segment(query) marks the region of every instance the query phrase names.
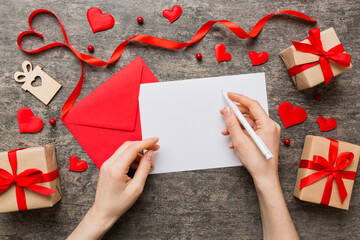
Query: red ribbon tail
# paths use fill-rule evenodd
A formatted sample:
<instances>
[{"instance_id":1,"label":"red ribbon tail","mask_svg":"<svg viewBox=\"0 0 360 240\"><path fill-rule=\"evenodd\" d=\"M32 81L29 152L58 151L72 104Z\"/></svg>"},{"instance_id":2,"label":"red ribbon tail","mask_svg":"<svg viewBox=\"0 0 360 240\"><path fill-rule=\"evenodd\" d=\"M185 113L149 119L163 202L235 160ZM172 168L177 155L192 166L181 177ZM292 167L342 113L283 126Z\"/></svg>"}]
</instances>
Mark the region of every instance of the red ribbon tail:
<instances>
[{"instance_id":1,"label":"red ribbon tail","mask_svg":"<svg viewBox=\"0 0 360 240\"><path fill-rule=\"evenodd\" d=\"M56 191L49 188L37 185L30 185L32 186L27 186L26 188L34 192L47 196L51 194L56 192Z\"/></svg>"},{"instance_id":2,"label":"red ribbon tail","mask_svg":"<svg viewBox=\"0 0 360 240\"><path fill-rule=\"evenodd\" d=\"M21 187L17 185L16 186L16 196L18 208L19 211L24 211L28 209L27 206L25 194L23 187Z\"/></svg>"},{"instance_id":3,"label":"red ribbon tail","mask_svg":"<svg viewBox=\"0 0 360 240\"><path fill-rule=\"evenodd\" d=\"M332 189L333 181L333 174L330 174L327 179L324 190L322 198L320 204L328 206L330 201Z\"/></svg>"},{"instance_id":4,"label":"red ribbon tail","mask_svg":"<svg viewBox=\"0 0 360 240\"><path fill-rule=\"evenodd\" d=\"M325 86L329 83L332 78L334 77L332 69L331 69L329 61L324 57L321 56L320 59L320 64L324 77Z\"/></svg>"}]
</instances>

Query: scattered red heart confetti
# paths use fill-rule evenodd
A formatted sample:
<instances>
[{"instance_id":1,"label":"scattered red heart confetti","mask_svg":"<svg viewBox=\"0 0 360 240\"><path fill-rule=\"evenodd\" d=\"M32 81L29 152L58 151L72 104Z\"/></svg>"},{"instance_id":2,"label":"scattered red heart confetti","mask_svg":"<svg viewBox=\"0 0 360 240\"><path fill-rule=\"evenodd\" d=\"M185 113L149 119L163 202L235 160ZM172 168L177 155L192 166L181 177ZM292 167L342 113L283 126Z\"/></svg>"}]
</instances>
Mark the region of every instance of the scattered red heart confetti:
<instances>
[{"instance_id":1,"label":"scattered red heart confetti","mask_svg":"<svg viewBox=\"0 0 360 240\"><path fill-rule=\"evenodd\" d=\"M313 97L317 100L319 100L323 97L322 96L321 94L317 94Z\"/></svg>"},{"instance_id":2,"label":"scattered red heart confetti","mask_svg":"<svg viewBox=\"0 0 360 240\"><path fill-rule=\"evenodd\" d=\"M182 13L182 9L181 6L177 5L176 5L171 9L173 10L165 9L163 12L163 16L165 17L172 23L179 18Z\"/></svg>"},{"instance_id":3,"label":"scattered red heart confetti","mask_svg":"<svg viewBox=\"0 0 360 240\"><path fill-rule=\"evenodd\" d=\"M284 139L284 144L285 146L289 146L290 144L290 140L291 139L288 138Z\"/></svg>"},{"instance_id":4,"label":"scattered red heart confetti","mask_svg":"<svg viewBox=\"0 0 360 240\"><path fill-rule=\"evenodd\" d=\"M87 13L87 17L90 25L92 29L93 33L97 33L95 32L106 30L112 27L114 27L113 26L115 22L114 18L111 14L107 13L104 13L104 15L100 9L96 7L91 7L93 8L88 9Z\"/></svg>"},{"instance_id":5,"label":"scattered red heart confetti","mask_svg":"<svg viewBox=\"0 0 360 240\"><path fill-rule=\"evenodd\" d=\"M56 120L54 119L50 119L49 122L50 125L54 126L56 124Z\"/></svg>"},{"instance_id":6,"label":"scattered red heart confetti","mask_svg":"<svg viewBox=\"0 0 360 240\"><path fill-rule=\"evenodd\" d=\"M321 116L317 118L317 121L319 125L320 129L320 131L329 131L335 129L337 127L337 123L336 119L332 118L327 119Z\"/></svg>"},{"instance_id":7,"label":"scattered red heart confetti","mask_svg":"<svg viewBox=\"0 0 360 240\"><path fill-rule=\"evenodd\" d=\"M226 49L224 44L220 43L215 46L215 52L216 58L218 62L219 63L223 61L230 61L231 59L231 54L225 51Z\"/></svg>"},{"instance_id":8,"label":"scattered red heart confetti","mask_svg":"<svg viewBox=\"0 0 360 240\"><path fill-rule=\"evenodd\" d=\"M294 108L292 104L288 102L284 102L279 105L278 110L279 115L285 126L285 128L301 123L306 120L307 116L307 115L306 111L302 108L300 107L296 107Z\"/></svg>"},{"instance_id":9,"label":"scattered red heart confetti","mask_svg":"<svg viewBox=\"0 0 360 240\"><path fill-rule=\"evenodd\" d=\"M259 54L254 51L250 51L249 54L250 60L251 58L252 64L253 66L258 65L260 65L268 61L269 57L268 53L264 52L260 52Z\"/></svg>"},{"instance_id":10,"label":"scattered red heart confetti","mask_svg":"<svg viewBox=\"0 0 360 240\"><path fill-rule=\"evenodd\" d=\"M89 52L94 52L94 47L91 45L89 45L87 49L88 49Z\"/></svg>"},{"instance_id":11,"label":"scattered red heart confetti","mask_svg":"<svg viewBox=\"0 0 360 240\"><path fill-rule=\"evenodd\" d=\"M80 162L76 156L71 156L70 159L70 164L69 169L70 171L81 172L86 170L88 166L87 162L83 160L80 160Z\"/></svg>"},{"instance_id":12,"label":"scattered red heart confetti","mask_svg":"<svg viewBox=\"0 0 360 240\"><path fill-rule=\"evenodd\" d=\"M143 24L143 18L142 17L138 17L137 20L138 24Z\"/></svg>"},{"instance_id":13,"label":"scattered red heart confetti","mask_svg":"<svg viewBox=\"0 0 360 240\"><path fill-rule=\"evenodd\" d=\"M196 55L196 59L199 61L202 60L202 54L201 53L197 53Z\"/></svg>"},{"instance_id":14,"label":"scattered red heart confetti","mask_svg":"<svg viewBox=\"0 0 360 240\"><path fill-rule=\"evenodd\" d=\"M19 131L20 133L27 132L37 132L41 130L43 126L43 122L41 118L37 116L34 116L32 110L28 108L24 107L18 110L17 117L19 125Z\"/></svg>"}]
</instances>

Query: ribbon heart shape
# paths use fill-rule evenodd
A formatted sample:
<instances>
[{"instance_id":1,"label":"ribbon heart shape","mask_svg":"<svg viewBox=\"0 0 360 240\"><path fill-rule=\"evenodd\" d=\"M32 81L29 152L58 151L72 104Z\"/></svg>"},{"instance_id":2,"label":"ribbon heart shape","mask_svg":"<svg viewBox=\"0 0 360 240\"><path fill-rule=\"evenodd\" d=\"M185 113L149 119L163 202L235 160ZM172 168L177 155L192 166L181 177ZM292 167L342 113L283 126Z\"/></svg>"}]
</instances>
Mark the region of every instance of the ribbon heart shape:
<instances>
[{"instance_id":1,"label":"ribbon heart shape","mask_svg":"<svg viewBox=\"0 0 360 240\"><path fill-rule=\"evenodd\" d=\"M168 49L176 50L185 48L201 40L217 22L218 23L222 24L235 34L238 38L243 39L253 38L257 36L271 17L278 14L286 14L298 17L314 23L317 21L304 14L293 10L284 10L271 13L264 17L247 33L238 25L228 20L215 20L206 22L196 33L189 42L179 42L155 37L147 35L135 35L120 43L116 48L108 61L104 61L92 56L84 54L78 51L71 45L69 41L62 23L56 15L50 11L45 9L37 9L30 14L28 22L31 31L25 31L20 33L17 39L17 44L22 51L29 53L37 53L52 48L62 46L68 47L77 57L81 65L81 75L75 88L62 107L62 115L60 116L61 120L65 114L69 111L76 101L81 91L83 83L83 68L82 61L95 66L102 67L115 62L120 58L127 45L130 41L134 41ZM48 13L54 16L59 23L64 37L65 43L57 42L51 43L34 50L25 50L21 44L21 39L28 34L34 34L41 38L44 38L42 34L35 31L32 26L31 22L34 16L40 13Z\"/></svg>"}]
</instances>

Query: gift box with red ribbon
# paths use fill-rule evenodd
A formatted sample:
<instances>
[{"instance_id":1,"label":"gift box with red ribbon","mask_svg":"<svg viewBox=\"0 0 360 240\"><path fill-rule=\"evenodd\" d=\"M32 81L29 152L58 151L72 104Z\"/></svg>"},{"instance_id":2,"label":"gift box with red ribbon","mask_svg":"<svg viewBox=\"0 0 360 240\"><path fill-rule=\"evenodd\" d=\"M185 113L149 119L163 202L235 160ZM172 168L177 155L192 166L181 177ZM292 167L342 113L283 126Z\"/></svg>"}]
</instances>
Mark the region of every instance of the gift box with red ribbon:
<instances>
[{"instance_id":1,"label":"gift box with red ribbon","mask_svg":"<svg viewBox=\"0 0 360 240\"><path fill-rule=\"evenodd\" d=\"M293 45L280 52L280 55L283 60L292 79L297 89L301 90L313 87L323 82L327 85L333 77L338 75L346 71L352 67L350 55L346 53L336 34L334 29L330 28L321 32L318 27L317 27L309 31L309 36L300 42L296 42L292 41Z\"/></svg>"},{"instance_id":2,"label":"gift box with red ribbon","mask_svg":"<svg viewBox=\"0 0 360 240\"><path fill-rule=\"evenodd\" d=\"M46 145L46 146L13 150L8 152L0 152L0 212L24 211L24 210L40 208L51 207L61 199L61 194L59 178L59 172L57 165L55 154L55 150L53 145Z\"/></svg>"},{"instance_id":3,"label":"gift box with red ribbon","mask_svg":"<svg viewBox=\"0 0 360 240\"><path fill-rule=\"evenodd\" d=\"M295 187L294 195L301 200L348 210L356 173L359 160L360 150L360 146L349 143L328 138L308 135L306 136Z\"/></svg>"}]
</instances>

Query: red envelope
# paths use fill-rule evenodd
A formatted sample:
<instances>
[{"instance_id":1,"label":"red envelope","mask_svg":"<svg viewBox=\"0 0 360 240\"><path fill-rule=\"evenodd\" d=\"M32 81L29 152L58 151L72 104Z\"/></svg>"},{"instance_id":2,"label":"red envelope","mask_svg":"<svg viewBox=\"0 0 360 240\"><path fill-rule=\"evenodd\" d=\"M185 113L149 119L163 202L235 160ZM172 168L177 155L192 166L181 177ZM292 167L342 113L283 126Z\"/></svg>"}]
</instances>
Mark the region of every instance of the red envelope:
<instances>
[{"instance_id":1,"label":"red envelope","mask_svg":"<svg viewBox=\"0 0 360 240\"><path fill-rule=\"evenodd\" d=\"M141 58L142 57L138 57L130 63L105 82L76 104L69 110L62 120L69 130L94 162L99 167L126 141L142 140L138 99L139 94L140 84L158 82L156 78Z\"/></svg>"}]
</instances>

